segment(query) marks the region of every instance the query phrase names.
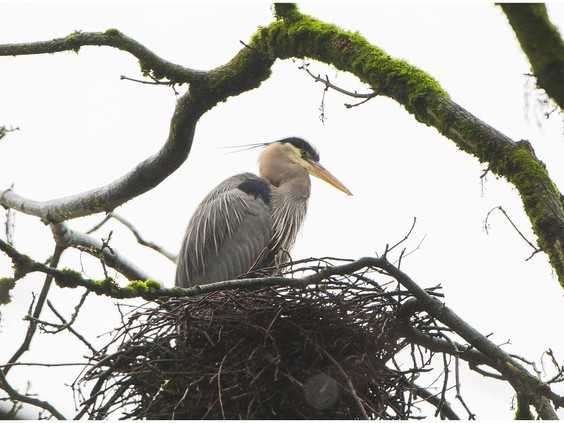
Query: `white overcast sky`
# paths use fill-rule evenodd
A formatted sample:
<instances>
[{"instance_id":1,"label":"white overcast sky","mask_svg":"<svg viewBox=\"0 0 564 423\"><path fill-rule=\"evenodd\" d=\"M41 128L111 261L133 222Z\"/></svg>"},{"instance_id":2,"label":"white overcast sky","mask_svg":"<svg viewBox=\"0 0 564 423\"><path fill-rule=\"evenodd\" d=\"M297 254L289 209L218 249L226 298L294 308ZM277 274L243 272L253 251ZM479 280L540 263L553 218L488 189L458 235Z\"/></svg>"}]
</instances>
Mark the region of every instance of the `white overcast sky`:
<instances>
[{"instance_id":1,"label":"white overcast sky","mask_svg":"<svg viewBox=\"0 0 564 423\"><path fill-rule=\"evenodd\" d=\"M295 258L325 255L354 258L375 254L402 237L416 215L418 222L409 244L413 249L424 238L421 247L404 262L404 270L423 286L443 284L447 304L471 324L500 344L510 340L508 350L536 360L549 347L564 361L563 292L543 253L526 262L531 250L498 211L491 216L489 235L483 229L485 216L491 208L501 204L528 239L535 240L515 188L489 174L482 193L480 177L484 167L434 130L420 124L397 103L380 97L349 111L342 104L351 101L334 92L326 93L326 122L318 119L322 88L297 68L300 62L287 61L275 63L272 76L261 87L217 106L200 120L189 159L181 168L153 190L121 206L117 211L135 223L146 237L176 252L188 219L203 196L225 177L244 171L256 171L256 151L226 155L223 146L273 140L287 136L303 136L319 148L322 162L355 194L351 198L315 179L308 214L293 254ZM0 142L0 190L14 183L17 193L40 201L89 189L113 180L159 149L165 139L176 98L171 89L120 81L120 76L141 77L136 59L116 49L89 47L73 52L27 57L0 57L0 124L22 128ZM564 189L564 131L562 118L555 115L536 124L533 92L526 112L524 89L529 66L501 10L489 3L322 3L302 4L302 11L360 33L395 57L403 58L433 75L459 104L513 139L529 139L559 188ZM259 25L267 25L272 19L271 5L260 2L236 4L167 2L0 2L2 21L0 43L34 41L64 36L75 30L94 31L117 28L167 59L192 68L208 69L224 63L236 53ZM68 386L80 369L16 368L9 378L21 390L30 379L31 390L72 417L74 411ZM33 274L18 284L12 304L1 308L0 363L7 360L22 339L26 324L22 320L34 291L41 289L42 276ZM463 395L480 418L509 418L512 392L508 385L464 372ZM109 225L97 235L104 236L113 228L112 245L170 287L175 269L169 261L136 244L130 233L120 226ZM22 361L77 362L87 351L67 335L39 335ZM108 339L98 336L119 324L111 299L89 297L76 327L99 346ZM17 214L14 245L19 249L41 260L51 255L51 231L36 218ZM311 67L349 90L367 90L357 79L315 62ZM79 291L53 287L52 300L68 316L78 299ZM100 277L100 265L83 254L82 263L88 276ZM564 30L564 4L549 6L552 20ZM80 269L79 253L66 252L62 265ZM101 218L97 216L70 221L73 228L85 229ZM10 275L10 263L0 256L0 276ZM48 312L42 317L55 320Z\"/></svg>"}]
</instances>

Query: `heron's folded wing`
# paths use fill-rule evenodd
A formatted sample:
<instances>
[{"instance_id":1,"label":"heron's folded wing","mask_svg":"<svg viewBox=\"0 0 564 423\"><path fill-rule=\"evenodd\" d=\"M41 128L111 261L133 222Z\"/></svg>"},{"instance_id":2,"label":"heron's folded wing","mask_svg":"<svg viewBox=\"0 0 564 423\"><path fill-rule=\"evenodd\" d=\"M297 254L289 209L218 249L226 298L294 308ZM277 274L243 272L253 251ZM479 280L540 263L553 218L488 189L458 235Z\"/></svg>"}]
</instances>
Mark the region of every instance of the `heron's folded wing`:
<instances>
[{"instance_id":1,"label":"heron's folded wing","mask_svg":"<svg viewBox=\"0 0 564 423\"><path fill-rule=\"evenodd\" d=\"M183 287L231 279L250 271L265 248L267 248L272 236L272 219L270 205L270 187L264 179L250 173L245 173L228 178L210 192L198 207L189 223L178 259L176 278L176 285Z\"/></svg>"}]
</instances>

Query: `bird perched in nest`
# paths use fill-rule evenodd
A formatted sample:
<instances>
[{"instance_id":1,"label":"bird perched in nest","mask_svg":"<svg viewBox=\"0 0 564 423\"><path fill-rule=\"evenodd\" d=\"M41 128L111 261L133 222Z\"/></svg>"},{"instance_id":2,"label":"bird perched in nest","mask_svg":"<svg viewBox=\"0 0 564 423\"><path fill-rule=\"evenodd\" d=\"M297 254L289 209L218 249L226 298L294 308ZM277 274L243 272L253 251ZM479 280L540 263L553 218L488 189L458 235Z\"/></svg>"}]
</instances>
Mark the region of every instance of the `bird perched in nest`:
<instances>
[{"instance_id":1,"label":"bird perched in nest","mask_svg":"<svg viewBox=\"0 0 564 423\"><path fill-rule=\"evenodd\" d=\"M254 144L253 147L264 147L259 157L259 177L249 172L235 175L225 180L209 193L200 204L189 222L178 257L175 286L184 287L232 279L244 274L264 268L274 267L288 261L289 253L307 211L307 204L310 194L310 173L349 195L353 195L343 184L319 163L319 154L309 143L300 138L292 137L268 143Z\"/></svg>"}]
</instances>

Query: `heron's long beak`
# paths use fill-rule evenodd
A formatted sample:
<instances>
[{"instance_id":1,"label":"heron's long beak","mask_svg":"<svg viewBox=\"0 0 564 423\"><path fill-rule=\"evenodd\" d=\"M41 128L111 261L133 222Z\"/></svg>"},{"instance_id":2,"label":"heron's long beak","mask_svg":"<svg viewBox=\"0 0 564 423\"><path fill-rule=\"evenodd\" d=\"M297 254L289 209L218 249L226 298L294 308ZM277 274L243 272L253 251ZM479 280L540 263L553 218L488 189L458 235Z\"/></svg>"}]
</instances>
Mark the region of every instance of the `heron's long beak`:
<instances>
[{"instance_id":1,"label":"heron's long beak","mask_svg":"<svg viewBox=\"0 0 564 423\"><path fill-rule=\"evenodd\" d=\"M353 194L334 176L326 169L322 165L317 162L307 160L310 166L308 169L309 173L314 176L321 179L343 192L347 194L352 196Z\"/></svg>"}]
</instances>

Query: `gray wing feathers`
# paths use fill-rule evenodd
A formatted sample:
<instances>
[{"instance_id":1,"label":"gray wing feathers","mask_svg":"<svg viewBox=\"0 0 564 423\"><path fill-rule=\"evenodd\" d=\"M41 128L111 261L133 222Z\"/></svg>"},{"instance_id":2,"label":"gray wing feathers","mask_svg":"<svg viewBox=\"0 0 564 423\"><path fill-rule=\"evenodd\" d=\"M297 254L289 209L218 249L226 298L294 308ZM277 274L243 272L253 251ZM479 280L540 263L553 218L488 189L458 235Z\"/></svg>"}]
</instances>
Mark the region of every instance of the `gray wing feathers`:
<instances>
[{"instance_id":1,"label":"gray wing feathers","mask_svg":"<svg viewBox=\"0 0 564 423\"><path fill-rule=\"evenodd\" d=\"M272 219L270 207L261 200L238 189L239 185L246 180L260 178L250 173L245 173L228 178L210 192L198 207L189 223L179 256L176 277L176 285L183 287L231 279L249 271L270 241L272 236Z\"/></svg>"}]
</instances>

